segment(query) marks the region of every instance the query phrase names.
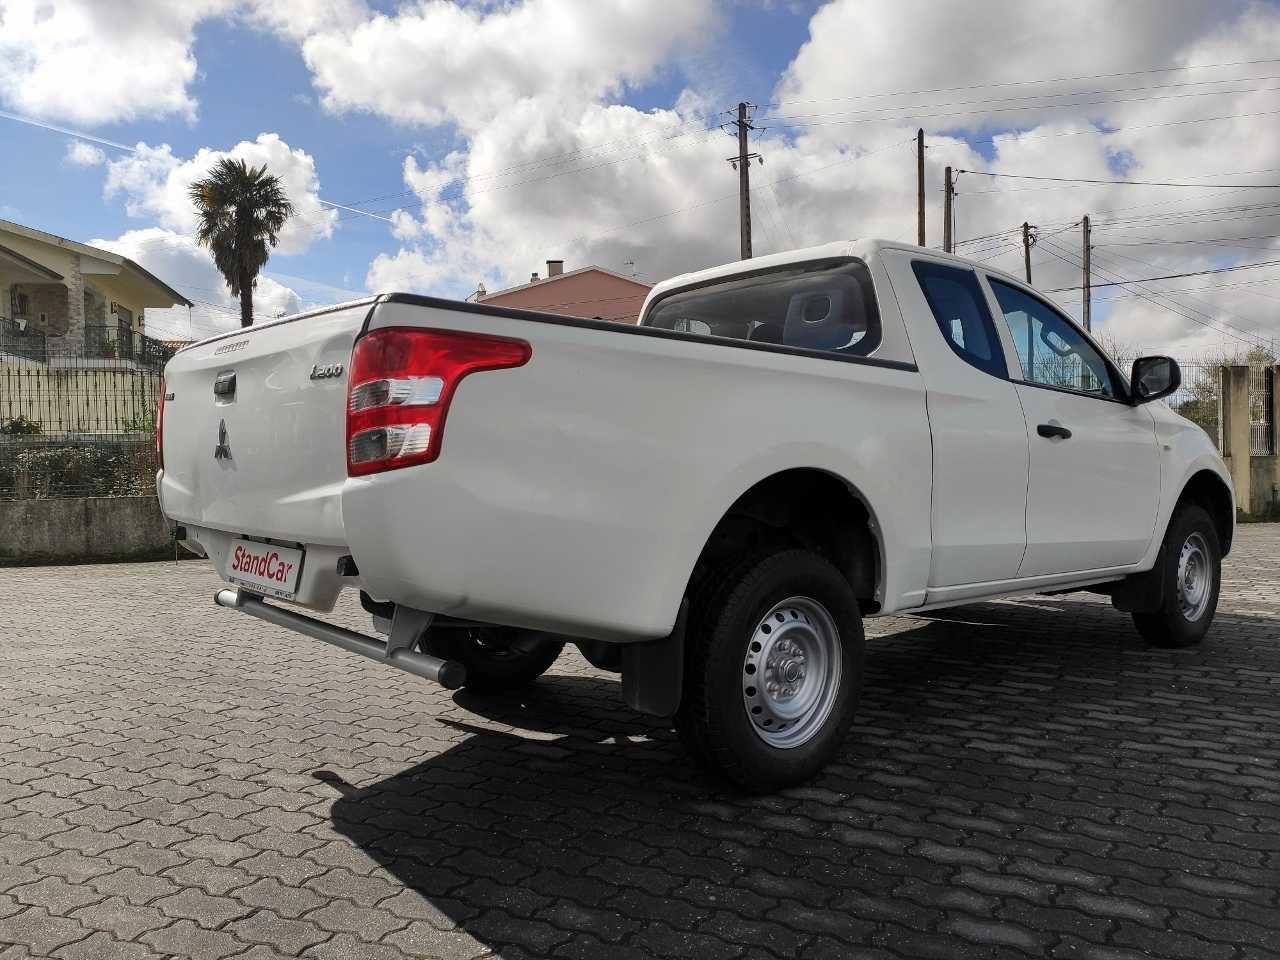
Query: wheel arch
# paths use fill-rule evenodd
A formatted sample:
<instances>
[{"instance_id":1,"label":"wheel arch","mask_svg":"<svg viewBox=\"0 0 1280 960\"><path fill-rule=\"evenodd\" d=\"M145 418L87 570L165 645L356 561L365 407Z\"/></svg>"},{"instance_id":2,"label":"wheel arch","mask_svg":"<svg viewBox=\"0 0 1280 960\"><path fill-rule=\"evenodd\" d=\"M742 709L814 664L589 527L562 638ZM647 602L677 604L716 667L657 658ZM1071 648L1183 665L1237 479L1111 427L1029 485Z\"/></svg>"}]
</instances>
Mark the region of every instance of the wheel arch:
<instances>
[{"instance_id":1,"label":"wheel arch","mask_svg":"<svg viewBox=\"0 0 1280 960\"><path fill-rule=\"evenodd\" d=\"M831 561L850 583L864 612L875 612L882 602L886 560L881 526L869 501L855 485L828 470L811 467L797 467L781 470L759 480L746 489L727 508L707 536L690 579L690 585L729 558L774 541L780 546L797 545L813 549Z\"/></svg>"},{"instance_id":2,"label":"wheel arch","mask_svg":"<svg viewBox=\"0 0 1280 960\"><path fill-rule=\"evenodd\" d=\"M1235 509L1233 496L1229 486L1217 473L1209 469L1200 469L1185 481L1169 519L1183 503L1193 503L1205 509L1213 521L1218 534L1222 555L1226 556L1231 549L1235 523Z\"/></svg>"}]
</instances>

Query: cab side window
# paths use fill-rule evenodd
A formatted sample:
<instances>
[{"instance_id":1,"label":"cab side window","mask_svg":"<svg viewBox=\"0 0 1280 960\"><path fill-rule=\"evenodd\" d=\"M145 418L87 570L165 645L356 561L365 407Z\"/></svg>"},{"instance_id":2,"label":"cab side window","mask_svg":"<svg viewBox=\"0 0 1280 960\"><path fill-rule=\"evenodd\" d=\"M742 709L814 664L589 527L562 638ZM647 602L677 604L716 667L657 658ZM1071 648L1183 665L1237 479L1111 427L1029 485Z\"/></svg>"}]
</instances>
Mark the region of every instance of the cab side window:
<instances>
[{"instance_id":1,"label":"cab side window","mask_svg":"<svg viewBox=\"0 0 1280 960\"><path fill-rule=\"evenodd\" d=\"M913 261L912 268L941 333L953 351L969 364L993 376L1004 379L1008 374L1000 342L983 293L973 270L927 261Z\"/></svg>"},{"instance_id":2,"label":"cab side window","mask_svg":"<svg viewBox=\"0 0 1280 960\"><path fill-rule=\"evenodd\" d=\"M1115 383L1105 360L1072 323L1042 301L1013 286L989 277L989 283L1002 311L1019 355L1025 382L1111 399L1117 396Z\"/></svg>"}]
</instances>

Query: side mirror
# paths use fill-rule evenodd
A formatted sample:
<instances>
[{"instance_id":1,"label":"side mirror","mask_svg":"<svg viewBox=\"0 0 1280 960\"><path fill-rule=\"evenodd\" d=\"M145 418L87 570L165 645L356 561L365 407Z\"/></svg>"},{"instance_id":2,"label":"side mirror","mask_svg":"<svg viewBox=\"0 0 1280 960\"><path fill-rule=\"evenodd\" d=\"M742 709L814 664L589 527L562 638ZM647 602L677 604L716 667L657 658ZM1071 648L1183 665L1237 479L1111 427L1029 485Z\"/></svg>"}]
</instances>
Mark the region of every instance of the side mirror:
<instances>
[{"instance_id":1,"label":"side mirror","mask_svg":"<svg viewBox=\"0 0 1280 960\"><path fill-rule=\"evenodd\" d=\"M1134 403L1141 404L1160 399L1175 392L1181 386L1181 376L1179 364L1172 358L1164 356L1149 356L1135 360L1132 367L1131 384Z\"/></svg>"}]
</instances>

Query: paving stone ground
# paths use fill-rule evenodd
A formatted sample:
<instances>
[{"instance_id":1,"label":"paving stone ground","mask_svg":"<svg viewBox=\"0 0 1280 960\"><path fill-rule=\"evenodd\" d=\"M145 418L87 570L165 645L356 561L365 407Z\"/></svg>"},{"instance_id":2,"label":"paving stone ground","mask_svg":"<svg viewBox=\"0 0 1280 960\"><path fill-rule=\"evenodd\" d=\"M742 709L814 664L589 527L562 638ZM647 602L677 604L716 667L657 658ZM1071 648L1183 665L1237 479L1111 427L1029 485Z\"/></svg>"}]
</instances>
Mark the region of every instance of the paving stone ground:
<instances>
[{"instance_id":1,"label":"paving stone ground","mask_svg":"<svg viewBox=\"0 0 1280 960\"><path fill-rule=\"evenodd\" d=\"M864 709L839 761L812 785L767 798L742 798L696 774L665 727L625 709L616 682L570 655L523 697L456 697L429 684L212 605L216 579L204 562L0 570L0 958L440 958L489 956L767 958L1259 958L1280 956L1280 526L1241 528L1214 631L1198 651L1151 650L1104 600L1081 594L970 606L930 617L871 621ZM344 603L334 619L365 630L359 607Z\"/></svg>"}]
</instances>

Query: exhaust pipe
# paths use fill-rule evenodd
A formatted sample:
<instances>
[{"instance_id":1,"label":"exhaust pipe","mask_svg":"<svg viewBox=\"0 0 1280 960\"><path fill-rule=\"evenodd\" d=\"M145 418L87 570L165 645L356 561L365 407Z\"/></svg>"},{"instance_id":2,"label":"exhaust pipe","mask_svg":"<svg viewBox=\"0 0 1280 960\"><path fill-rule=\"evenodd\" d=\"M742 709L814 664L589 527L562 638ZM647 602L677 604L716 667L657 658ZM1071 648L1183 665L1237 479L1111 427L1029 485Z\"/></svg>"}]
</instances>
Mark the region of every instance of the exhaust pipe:
<instances>
[{"instance_id":1,"label":"exhaust pipe","mask_svg":"<svg viewBox=\"0 0 1280 960\"><path fill-rule=\"evenodd\" d=\"M465 683L466 671L462 663L417 652L413 648L422 627L429 623L429 616L416 617L410 636L403 636L405 630L397 631L394 625L391 639L387 642L310 617L297 612L268 604L259 595L232 588L226 588L215 592L214 601L220 606L237 610L262 620L386 664L435 682L448 689L458 689Z\"/></svg>"}]
</instances>

